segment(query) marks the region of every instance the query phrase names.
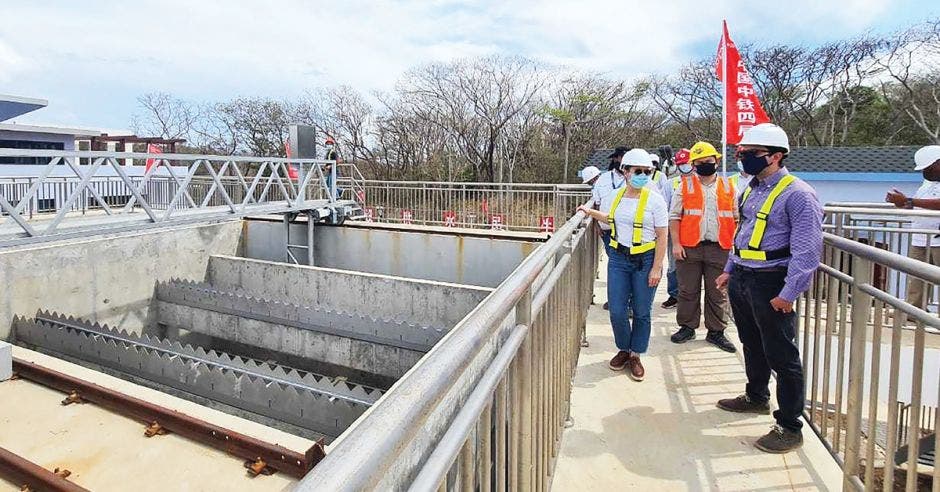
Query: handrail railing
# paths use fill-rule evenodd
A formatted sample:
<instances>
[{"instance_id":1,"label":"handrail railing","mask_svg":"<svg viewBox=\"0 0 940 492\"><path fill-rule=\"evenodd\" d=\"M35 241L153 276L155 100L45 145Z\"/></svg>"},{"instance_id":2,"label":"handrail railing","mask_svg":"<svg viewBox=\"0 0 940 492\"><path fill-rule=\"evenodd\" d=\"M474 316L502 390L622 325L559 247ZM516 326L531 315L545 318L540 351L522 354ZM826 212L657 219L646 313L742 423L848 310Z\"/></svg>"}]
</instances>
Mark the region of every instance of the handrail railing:
<instances>
[{"instance_id":1,"label":"handrail railing","mask_svg":"<svg viewBox=\"0 0 940 492\"><path fill-rule=\"evenodd\" d=\"M315 200L332 205L336 200L324 184L324 168L333 161L264 157L81 151L29 150L0 148L0 158L42 159L44 163L28 167L36 173L31 178L0 178L0 216L5 216L5 223L0 226L0 246L62 238L90 231L102 232L175 222L245 216L250 214L288 212L310 209ZM84 214L94 208L100 217L93 221L78 221L74 213ZM19 164L2 166L23 169ZM38 221L36 215L46 213Z\"/></svg>"},{"instance_id":2,"label":"handrail railing","mask_svg":"<svg viewBox=\"0 0 940 492\"><path fill-rule=\"evenodd\" d=\"M362 418L332 445L329 454L300 484L298 490L402 490L413 486L415 490L429 490L448 485L451 475L462 485L461 490L487 489L498 483L497 490L546 490L551 463L558 450L560 435L568 410L568 398L596 270L597 236L584 228L585 216L579 212L524 260L514 272L398 382Z\"/></svg>"},{"instance_id":3,"label":"handrail railing","mask_svg":"<svg viewBox=\"0 0 940 492\"><path fill-rule=\"evenodd\" d=\"M927 337L940 338L940 317L887 291L882 280L890 275L905 276L928 285L927 292L940 286L940 267L846 237L826 232L824 236L825 248L822 267L817 271L814 284L800 302L801 336L804 370L807 377L807 404L803 415L843 468L845 490L894 490L894 483L904 481L908 491L920 488L918 471L921 443L928 437L937 446L936 423L923 428L922 408L937 407L938 388L924 368L937 366L940 353L925 351ZM934 467L927 477L940 485L940 468ZM904 456L902 468L893 458L896 454ZM906 417L899 414L900 406L911 409Z\"/></svg>"}]
</instances>

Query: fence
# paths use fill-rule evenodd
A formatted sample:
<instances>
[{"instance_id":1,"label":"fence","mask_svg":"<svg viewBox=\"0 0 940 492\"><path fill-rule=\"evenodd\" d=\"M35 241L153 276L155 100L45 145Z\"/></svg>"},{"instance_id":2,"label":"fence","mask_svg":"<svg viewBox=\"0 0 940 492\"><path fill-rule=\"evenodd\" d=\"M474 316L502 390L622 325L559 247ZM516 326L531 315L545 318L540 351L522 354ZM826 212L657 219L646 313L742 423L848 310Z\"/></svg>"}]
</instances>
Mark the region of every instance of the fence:
<instances>
[{"instance_id":1,"label":"fence","mask_svg":"<svg viewBox=\"0 0 940 492\"><path fill-rule=\"evenodd\" d=\"M99 220L85 229L100 232L112 230L120 224L162 224L187 220L209 220L215 217L237 217L257 213L273 213L306 210L320 200L335 202L335 177L324 172L333 162L316 160L173 154L151 154L0 149L0 157L39 158L48 162L40 165L20 166L5 165L4 168L33 173L30 177L0 177L0 215L7 217L0 229L0 246L65 237L61 229L68 229L77 235L82 227L74 218L95 209L97 216L107 216L111 221Z\"/></svg>"},{"instance_id":2,"label":"fence","mask_svg":"<svg viewBox=\"0 0 940 492\"><path fill-rule=\"evenodd\" d=\"M806 419L843 467L846 489L891 491L903 481L907 491L920 490L932 481L934 491L940 487L940 468L923 466L924 453L937 445L935 409L938 397L940 366L938 351L926 348L940 346L940 318L915 305L933 297L940 282L940 268L847 237L826 233L823 264L816 274L813 286L801 301L798 313L802 321L800 340L807 383ZM908 278L925 282L924 298L911 304L889 291L899 291L897 282L888 285L887 279ZM834 225L837 232L849 222L836 219ZM925 412L935 421L925 426ZM903 236L905 232L891 230L888 235ZM828 209L829 214L843 214L839 209ZM907 429L899 432L899 425L908 425ZM904 243L895 241L886 247ZM917 473L926 468L926 474Z\"/></svg>"},{"instance_id":3,"label":"fence","mask_svg":"<svg viewBox=\"0 0 940 492\"><path fill-rule=\"evenodd\" d=\"M892 204L878 203L833 203L826 206L826 219L824 227L835 235L864 243L904 256L928 255L923 259L929 263L939 263L940 259L930 257L933 253L932 249L912 248L912 241L917 241L921 244L928 244L940 236L940 230L914 228L911 223L919 217L936 217L938 212L926 210L915 210L897 209ZM907 275L902 272L892 272L888 274L879 268L873 283L879 288L900 298L905 298L907 291ZM931 311L935 311L939 298L932 296L927 300Z\"/></svg>"},{"instance_id":4,"label":"fence","mask_svg":"<svg viewBox=\"0 0 940 492\"><path fill-rule=\"evenodd\" d=\"M570 389L595 277L598 251L597 236L587 229L584 213L577 213L532 254L491 294L410 371L372 409L332 445L329 455L299 484L299 490L454 490L547 490L564 423L568 415Z\"/></svg>"},{"instance_id":5,"label":"fence","mask_svg":"<svg viewBox=\"0 0 940 492\"><path fill-rule=\"evenodd\" d=\"M357 180L342 178L341 186L358 187L356 198L370 220L384 222L441 226L538 231L551 231L574 212L575 208L590 197L591 189L586 185L470 183Z\"/></svg>"}]
</instances>

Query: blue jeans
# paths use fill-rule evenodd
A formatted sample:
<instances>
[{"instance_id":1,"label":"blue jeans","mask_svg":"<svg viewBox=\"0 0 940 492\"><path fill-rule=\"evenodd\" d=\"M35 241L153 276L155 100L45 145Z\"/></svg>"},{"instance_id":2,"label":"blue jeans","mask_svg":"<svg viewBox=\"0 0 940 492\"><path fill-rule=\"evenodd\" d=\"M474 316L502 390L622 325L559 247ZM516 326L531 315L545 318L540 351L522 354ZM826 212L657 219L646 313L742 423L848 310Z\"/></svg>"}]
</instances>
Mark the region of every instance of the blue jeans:
<instances>
[{"instance_id":1,"label":"blue jeans","mask_svg":"<svg viewBox=\"0 0 940 492\"><path fill-rule=\"evenodd\" d=\"M648 278L654 259L654 250L638 255L628 255L611 250L609 254L607 286L610 318L616 345L619 350L640 354L647 352L651 330L651 313L655 287L649 287ZM632 324L628 316L628 310L631 306L633 311Z\"/></svg>"},{"instance_id":2,"label":"blue jeans","mask_svg":"<svg viewBox=\"0 0 940 492\"><path fill-rule=\"evenodd\" d=\"M609 257L611 253L611 250L609 244L611 237L611 231L602 229L601 234L601 239L604 246L605 252Z\"/></svg>"},{"instance_id":3,"label":"blue jeans","mask_svg":"<svg viewBox=\"0 0 940 492\"><path fill-rule=\"evenodd\" d=\"M667 249L667 258L668 262L667 277L667 292L670 297L674 298L678 298L679 288L676 267L676 261L673 255L672 243L670 239Z\"/></svg>"}]
</instances>

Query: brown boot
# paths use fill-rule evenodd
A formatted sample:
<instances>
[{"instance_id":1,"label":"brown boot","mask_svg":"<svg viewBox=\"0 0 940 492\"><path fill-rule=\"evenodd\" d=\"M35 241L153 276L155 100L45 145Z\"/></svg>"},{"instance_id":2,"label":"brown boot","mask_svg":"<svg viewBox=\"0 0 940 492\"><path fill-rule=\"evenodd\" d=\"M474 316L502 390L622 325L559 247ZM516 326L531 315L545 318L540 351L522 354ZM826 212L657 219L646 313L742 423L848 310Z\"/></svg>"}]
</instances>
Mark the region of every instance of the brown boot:
<instances>
[{"instance_id":1,"label":"brown boot","mask_svg":"<svg viewBox=\"0 0 940 492\"><path fill-rule=\"evenodd\" d=\"M645 374L645 370L640 360L640 356L636 354L632 354L629 359L627 365L628 371L628 376L635 381L639 382L644 380Z\"/></svg>"},{"instance_id":2,"label":"brown boot","mask_svg":"<svg viewBox=\"0 0 940 492\"><path fill-rule=\"evenodd\" d=\"M630 357L629 352L625 351L620 351L609 361L609 367L611 370L618 371L623 370L627 364Z\"/></svg>"}]
</instances>

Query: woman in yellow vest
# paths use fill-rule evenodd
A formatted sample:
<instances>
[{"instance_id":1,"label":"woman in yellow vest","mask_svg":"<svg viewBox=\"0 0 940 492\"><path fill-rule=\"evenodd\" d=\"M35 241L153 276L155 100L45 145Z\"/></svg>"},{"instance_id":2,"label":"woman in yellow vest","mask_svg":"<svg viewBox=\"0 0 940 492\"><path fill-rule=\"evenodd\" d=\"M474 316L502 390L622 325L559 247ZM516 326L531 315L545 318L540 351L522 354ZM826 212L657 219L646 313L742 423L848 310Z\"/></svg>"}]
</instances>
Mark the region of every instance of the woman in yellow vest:
<instances>
[{"instance_id":1,"label":"woman in yellow vest","mask_svg":"<svg viewBox=\"0 0 940 492\"><path fill-rule=\"evenodd\" d=\"M727 300L723 291L717 288L716 279L723 273L733 241L736 224L736 196L734 187L725 178L717 176L718 160L722 155L708 142L698 142L690 149L690 158L696 172L681 176L681 185L673 197L670 214L672 249L677 265L679 292L676 321L680 328L670 339L675 343L684 343L694 339L702 317L702 286L704 280L705 296L704 320L707 331L706 341L728 352L736 352L736 347L725 337Z\"/></svg>"},{"instance_id":2,"label":"woman in yellow vest","mask_svg":"<svg viewBox=\"0 0 940 492\"><path fill-rule=\"evenodd\" d=\"M650 155L644 149L633 149L624 154L621 167L630 184L618 190L608 214L582 206L578 208L596 220L610 223L611 229L608 269L608 296L610 317L618 352L608 363L612 370L628 369L628 374L634 381L642 381L646 374L639 357L648 350L651 328L651 315L653 296L661 278L667 243L668 212L666 202L662 196L646 187L654 170ZM629 305L633 309L632 324L627 313Z\"/></svg>"}]
</instances>

